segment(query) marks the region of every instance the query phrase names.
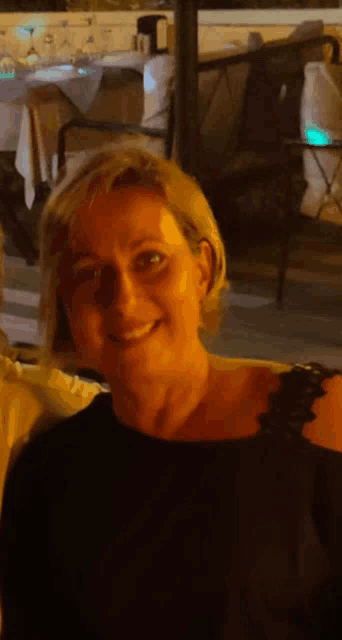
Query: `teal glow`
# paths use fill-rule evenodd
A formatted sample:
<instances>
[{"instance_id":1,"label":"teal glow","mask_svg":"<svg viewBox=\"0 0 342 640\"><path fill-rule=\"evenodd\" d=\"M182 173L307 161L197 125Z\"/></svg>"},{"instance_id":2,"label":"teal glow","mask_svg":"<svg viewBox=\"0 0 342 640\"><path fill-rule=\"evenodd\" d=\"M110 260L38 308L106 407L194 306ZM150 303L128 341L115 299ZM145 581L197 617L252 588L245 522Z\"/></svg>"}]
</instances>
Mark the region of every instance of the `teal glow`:
<instances>
[{"instance_id":1,"label":"teal glow","mask_svg":"<svg viewBox=\"0 0 342 640\"><path fill-rule=\"evenodd\" d=\"M15 73L13 72L0 72L0 79L11 79L15 77Z\"/></svg>"},{"instance_id":2,"label":"teal glow","mask_svg":"<svg viewBox=\"0 0 342 640\"><path fill-rule=\"evenodd\" d=\"M93 73L93 71L95 70L91 69L78 68L77 70L80 75L89 75L89 74Z\"/></svg>"},{"instance_id":3,"label":"teal glow","mask_svg":"<svg viewBox=\"0 0 342 640\"><path fill-rule=\"evenodd\" d=\"M314 145L327 145L331 143L332 139L327 132L314 125L310 124L305 130L305 139L307 143Z\"/></svg>"}]
</instances>

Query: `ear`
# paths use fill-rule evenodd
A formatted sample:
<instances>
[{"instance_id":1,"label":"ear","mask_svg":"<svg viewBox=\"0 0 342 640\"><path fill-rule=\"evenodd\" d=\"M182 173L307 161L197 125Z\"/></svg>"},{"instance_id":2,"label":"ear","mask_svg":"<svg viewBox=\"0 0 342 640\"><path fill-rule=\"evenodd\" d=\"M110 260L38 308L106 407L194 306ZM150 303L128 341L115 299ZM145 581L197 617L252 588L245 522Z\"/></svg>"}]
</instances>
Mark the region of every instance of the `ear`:
<instances>
[{"instance_id":1,"label":"ear","mask_svg":"<svg viewBox=\"0 0 342 640\"><path fill-rule=\"evenodd\" d=\"M201 301L208 292L211 283L213 272L213 252L212 248L210 244L207 240L201 240L200 245L200 253L195 257L197 269L198 281L197 279L199 298Z\"/></svg>"}]
</instances>

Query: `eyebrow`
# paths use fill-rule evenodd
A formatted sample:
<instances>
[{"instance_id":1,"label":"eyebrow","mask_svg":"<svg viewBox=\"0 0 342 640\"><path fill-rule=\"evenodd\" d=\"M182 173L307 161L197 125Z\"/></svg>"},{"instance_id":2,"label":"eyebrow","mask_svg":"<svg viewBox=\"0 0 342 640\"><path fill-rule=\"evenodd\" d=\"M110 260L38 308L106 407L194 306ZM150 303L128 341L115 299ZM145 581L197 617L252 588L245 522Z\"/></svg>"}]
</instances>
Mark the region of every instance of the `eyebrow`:
<instances>
[{"instance_id":1,"label":"eyebrow","mask_svg":"<svg viewBox=\"0 0 342 640\"><path fill-rule=\"evenodd\" d=\"M163 241L160 237L152 235L146 235L139 239L131 242L129 245L129 249L135 249L141 245L145 242L152 241L161 243ZM73 260L74 264L79 261L86 258L91 258L96 260L98 257L97 255L91 252L83 251L85 252L78 252L73 254Z\"/></svg>"},{"instance_id":2,"label":"eyebrow","mask_svg":"<svg viewBox=\"0 0 342 640\"><path fill-rule=\"evenodd\" d=\"M163 241L160 237L152 235L148 235L144 236L138 240L134 241L129 244L129 248L133 248L134 249L141 245L142 244L147 241L152 241L163 242Z\"/></svg>"}]
</instances>

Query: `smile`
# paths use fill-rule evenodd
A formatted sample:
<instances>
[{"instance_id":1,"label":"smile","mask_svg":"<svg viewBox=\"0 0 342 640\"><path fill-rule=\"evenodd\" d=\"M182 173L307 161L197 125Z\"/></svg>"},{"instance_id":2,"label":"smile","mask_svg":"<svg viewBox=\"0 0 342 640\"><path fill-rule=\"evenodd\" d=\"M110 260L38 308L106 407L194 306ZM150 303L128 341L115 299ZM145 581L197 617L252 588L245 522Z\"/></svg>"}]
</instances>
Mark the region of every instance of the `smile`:
<instances>
[{"instance_id":1,"label":"smile","mask_svg":"<svg viewBox=\"0 0 342 640\"><path fill-rule=\"evenodd\" d=\"M138 341L152 332L160 323L160 320L155 322L149 323L140 329L137 329L133 331L124 333L119 336L119 337L112 335L109 336L111 340L117 343L127 343L129 344Z\"/></svg>"}]
</instances>

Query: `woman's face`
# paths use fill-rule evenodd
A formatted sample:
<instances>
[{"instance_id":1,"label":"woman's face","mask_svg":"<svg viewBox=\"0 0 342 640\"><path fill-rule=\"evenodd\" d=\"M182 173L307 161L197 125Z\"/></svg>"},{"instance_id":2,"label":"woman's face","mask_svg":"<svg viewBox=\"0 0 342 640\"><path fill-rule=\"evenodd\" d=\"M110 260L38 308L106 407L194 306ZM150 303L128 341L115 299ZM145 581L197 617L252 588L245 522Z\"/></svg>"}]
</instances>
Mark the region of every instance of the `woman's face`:
<instances>
[{"instance_id":1,"label":"woman's face","mask_svg":"<svg viewBox=\"0 0 342 640\"><path fill-rule=\"evenodd\" d=\"M194 257L161 195L151 188L123 186L107 194L97 195L92 207L82 206L78 211L77 226L71 248L71 257L64 259L60 294L68 316L71 331L78 357L83 365L95 368L105 374L124 375L160 373L169 369L190 350L199 347L198 329L200 321L200 303L208 288L211 274L211 249L209 243L201 241L201 255Z\"/></svg>"}]
</instances>

